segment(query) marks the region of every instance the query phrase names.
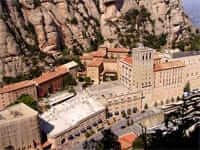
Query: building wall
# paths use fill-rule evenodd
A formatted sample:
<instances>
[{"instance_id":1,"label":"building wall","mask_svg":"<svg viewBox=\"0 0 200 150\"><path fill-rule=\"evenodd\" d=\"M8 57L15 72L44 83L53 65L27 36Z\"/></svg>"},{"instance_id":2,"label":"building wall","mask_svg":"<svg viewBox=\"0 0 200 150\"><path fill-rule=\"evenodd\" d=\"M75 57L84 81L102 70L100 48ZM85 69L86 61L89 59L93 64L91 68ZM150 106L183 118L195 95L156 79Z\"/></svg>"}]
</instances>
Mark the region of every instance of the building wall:
<instances>
[{"instance_id":1,"label":"building wall","mask_svg":"<svg viewBox=\"0 0 200 150\"><path fill-rule=\"evenodd\" d=\"M103 70L103 65L95 67L89 67L88 65L87 70L87 76L91 78L94 82L94 84L99 84L100 82L100 74Z\"/></svg>"},{"instance_id":2,"label":"building wall","mask_svg":"<svg viewBox=\"0 0 200 150\"><path fill-rule=\"evenodd\" d=\"M128 55L128 52L123 52L125 53L121 52L107 52L107 57L110 58L118 58L123 57Z\"/></svg>"},{"instance_id":3,"label":"building wall","mask_svg":"<svg viewBox=\"0 0 200 150\"><path fill-rule=\"evenodd\" d=\"M53 147L57 150L60 148L62 149L66 148L70 149L72 147L76 144L77 144L86 139L85 135L87 131L88 132L91 132L91 130L95 132L100 129L103 128L106 121L105 114L105 109L104 111L98 112L95 114L87 118L75 127L68 131L57 137L53 138L49 137L51 138L47 139L53 143L51 148L53 148ZM74 138L71 140L68 139L71 134ZM86 132L82 132L81 133L82 129L86 129ZM78 136L74 135L78 133L80 133L80 135ZM102 119L102 123L98 123L100 119L101 121ZM92 127L90 128L92 129L87 129L88 126ZM94 127L94 123L97 123L96 127L95 125Z\"/></svg>"},{"instance_id":4,"label":"building wall","mask_svg":"<svg viewBox=\"0 0 200 150\"><path fill-rule=\"evenodd\" d=\"M143 108L146 106L144 105L151 105L152 101L152 97L154 80L153 63L154 65L153 56L153 49L141 47L133 49L133 71L132 79L133 77L132 84L132 90L137 92L141 92Z\"/></svg>"},{"instance_id":5,"label":"building wall","mask_svg":"<svg viewBox=\"0 0 200 150\"><path fill-rule=\"evenodd\" d=\"M184 82L185 84L184 72L185 68L183 67L179 68L177 68L154 72L154 78L155 76L154 83L153 96L152 101L155 102L151 105L154 106L156 102L159 105L163 104L161 103L167 104L171 103L171 101L173 97L175 101L177 97L178 96L182 96L183 94Z\"/></svg>"},{"instance_id":6,"label":"building wall","mask_svg":"<svg viewBox=\"0 0 200 150\"><path fill-rule=\"evenodd\" d=\"M17 100L20 96L27 94L31 96L36 100L37 100L37 95L36 86L34 85L27 87L15 90L16 91L12 91L5 93L0 94L0 110L4 109L6 107Z\"/></svg>"},{"instance_id":7,"label":"building wall","mask_svg":"<svg viewBox=\"0 0 200 150\"><path fill-rule=\"evenodd\" d=\"M193 56L184 57L173 59L171 60L180 60L184 62L185 66L185 84L189 81L191 88L192 89L200 88L200 70L196 68L199 68L200 64L200 55L195 55Z\"/></svg>"},{"instance_id":8,"label":"building wall","mask_svg":"<svg viewBox=\"0 0 200 150\"><path fill-rule=\"evenodd\" d=\"M105 100L107 101L107 105L109 113L111 113L113 117L115 117L120 119L122 116L121 112L123 111L127 113L127 112L130 108L132 114L134 110L136 107L137 111L141 111L142 107L142 103L140 94L130 93L131 94L126 94L110 98L111 99Z\"/></svg>"},{"instance_id":9,"label":"building wall","mask_svg":"<svg viewBox=\"0 0 200 150\"><path fill-rule=\"evenodd\" d=\"M28 117L23 119L15 120L9 122L3 123L5 124L0 124L0 149L3 150L7 147L9 146L13 146L15 149L16 150L27 150L33 148L33 149L36 148L37 145L40 145L41 140L40 142L41 137L40 136L40 132L37 115L30 117Z\"/></svg>"},{"instance_id":10,"label":"building wall","mask_svg":"<svg viewBox=\"0 0 200 150\"><path fill-rule=\"evenodd\" d=\"M154 113L154 114L139 121L138 123L140 123L147 128L151 128L156 126L164 122L164 113L162 112L157 112L159 113Z\"/></svg>"},{"instance_id":11,"label":"building wall","mask_svg":"<svg viewBox=\"0 0 200 150\"><path fill-rule=\"evenodd\" d=\"M41 97L42 97L49 93L49 89L52 88L53 88L53 91L58 91L56 90L62 89L63 85L63 82L65 75L58 77L54 79L50 80L40 84L37 86L38 92L38 96Z\"/></svg>"},{"instance_id":12,"label":"building wall","mask_svg":"<svg viewBox=\"0 0 200 150\"><path fill-rule=\"evenodd\" d=\"M129 88L133 87L132 86L132 78L133 74L131 73L133 73L133 69L132 65L127 64L121 61L120 60L119 69L119 73L120 71L119 75L119 79L123 85L124 85Z\"/></svg>"},{"instance_id":13,"label":"building wall","mask_svg":"<svg viewBox=\"0 0 200 150\"><path fill-rule=\"evenodd\" d=\"M118 68L117 61L116 60L112 60L110 61L108 60L103 62L104 72L113 72L117 73L118 72Z\"/></svg>"}]
</instances>

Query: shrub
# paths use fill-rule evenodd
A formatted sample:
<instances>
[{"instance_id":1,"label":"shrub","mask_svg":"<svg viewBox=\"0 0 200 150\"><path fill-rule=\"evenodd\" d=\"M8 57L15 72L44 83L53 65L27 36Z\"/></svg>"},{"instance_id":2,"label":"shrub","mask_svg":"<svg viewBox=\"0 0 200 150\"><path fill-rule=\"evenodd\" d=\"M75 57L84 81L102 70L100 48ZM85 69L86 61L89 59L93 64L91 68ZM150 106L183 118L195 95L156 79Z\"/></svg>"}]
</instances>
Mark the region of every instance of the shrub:
<instances>
[{"instance_id":1,"label":"shrub","mask_svg":"<svg viewBox=\"0 0 200 150\"><path fill-rule=\"evenodd\" d=\"M71 74L68 73L65 77L63 81L63 85L64 87L69 86L73 86L77 85L77 82L76 81Z\"/></svg>"},{"instance_id":2,"label":"shrub","mask_svg":"<svg viewBox=\"0 0 200 150\"><path fill-rule=\"evenodd\" d=\"M37 101L30 96L28 95L22 95L16 100L18 101L13 102L15 103L10 104L10 106L16 104L23 103L35 110L39 110L38 109Z\"/></svg>"},{"instance_id":3,"label":"shrub","mask_svg":"<svg viewBox=\"0 0 200 150\"><path fill-rule=\"evenodd\" d=\"M72 24L77 25L78 23L78 21L76 17L73 17L70 22Z\"/></svg>"}]
</instances>

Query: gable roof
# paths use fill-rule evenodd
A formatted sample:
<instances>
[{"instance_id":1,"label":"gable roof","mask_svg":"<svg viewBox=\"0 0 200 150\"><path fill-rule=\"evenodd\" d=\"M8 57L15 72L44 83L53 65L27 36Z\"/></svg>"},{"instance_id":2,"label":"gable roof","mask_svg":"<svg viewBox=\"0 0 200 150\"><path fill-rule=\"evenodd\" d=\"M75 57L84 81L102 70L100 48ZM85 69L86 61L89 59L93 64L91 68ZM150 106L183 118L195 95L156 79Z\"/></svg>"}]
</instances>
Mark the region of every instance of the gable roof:
<instances>
[{"instance_id":1,"label":"gable roof","mask_svg":"<svg viewBox=\"0 0 200 150\"><path fill-rule=\"evenodd\" d=\"M123 150L125 150L131 147L134 141L136 140L137 136L137 135L133 133L129 133L129 134L121 136L122 137L119 137L118 141L120 142L121 148Z\"/></svg>"},{"instance_id":2,"label":"gable roof","mask_svg":"<svg viewBox=\"0 0 200 150\"><path fill-rule=\"evenodd\" d=\"M176 68L184 67L185 66L183 62L179 60L175 61L172 61L159 64L155 64L154 67L154 72L166 70Z\"/></svg>"},{"instance_id":3,"label":"gable roof","mask_svg":"<svg viewBox=\"0 0 200 150\"><path fill-rule=\"evenodd\" d=\"M100 60L94 60L90 62L87 66L90 67L99 67L103 62Z\"/></svg>"},{"instance_id":4,"label":"gable roof","mask_svg":"<svg viewBox=\"0 0 200 150\"><path fill-rule=\"evenodd\" d=\"M13 91L24 88L29 87L34 85L34 82L30 80L25 80L27 81L23 81L16 83L7 85L2 88L0 88L0 94L3 93L5 93Z\"/></svg>"}]
</instances>

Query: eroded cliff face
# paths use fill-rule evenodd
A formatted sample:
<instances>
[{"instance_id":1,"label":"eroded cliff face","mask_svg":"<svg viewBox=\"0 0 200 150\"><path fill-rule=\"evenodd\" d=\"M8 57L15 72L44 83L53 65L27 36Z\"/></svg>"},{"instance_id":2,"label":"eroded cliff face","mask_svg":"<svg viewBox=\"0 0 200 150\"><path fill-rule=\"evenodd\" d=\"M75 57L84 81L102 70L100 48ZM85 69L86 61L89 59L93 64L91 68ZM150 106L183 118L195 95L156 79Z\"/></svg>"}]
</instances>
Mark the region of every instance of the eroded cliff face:
<instances>
[{"instance_id":1,"label":"eroded cliff face","mask_svg":"<svg viewBox=\"0 0 200 150\"><path fill-rule=\"evenodd\" d=\"M147 32L158 35L162 33L167 33L168 46L172 46L173 42L183 38L187 37L188 33L187 29L191 26L190 22L184 13L182 6L181 0L1 0L0 3L0 82L4 76L14 76L22 74L28 74L30 71L39 67L43 70L51 69L55 64L56 59L62 57L62 49L67 48L74 53L78 53L85 50L97 48L105 40L104 45L112 47L117 46L125 46L121 44L126 36L125 28L141 31L133 34L142 34ZM123 20L129 11L135 9L140 10L143 5L151 15L146 18L141 26L130 21L128 26L126 21ZM134 17L130 17L129 19L134 21ZM132 42L137 42L133 40Z\"/></svg>"},{"instance_id":2,"label":"eroded cliff face","mask_svg":"<svg viewBox=\"0 0 200 150\"><path fill-rule=\"evenodd\" d=\"M102 9L104 13L101 16L101 25L102 33L105 39L111 39L115 41L120 38L116 34L117 30L122 29L127 27L127 25L124 21L125 18L123 16L132 10L137 10L141 11L143 6L151 14L149 19L147 15L147 20L143 20L143 24L137 25L139 24L133 25L136 30L139 30L140 26L144 26L144 32L148 31L151 34L159 35L163 34L167 34L167 42L166 47L172 47L174 43L182 39L187 38L190 33L192 26L191 22L185 13L182 4L182 0L104 0ZM131 14L134 20L136 14ZM113 42L112 46L119 42ZM115 25L110 25L110 21ZM123 33L123 29L119 31ZM143 36L144 34L139 33ZM141 17L142 15L138 16ZM140 12L143 13L145 12Z\"/></svg>"}]
</instances>

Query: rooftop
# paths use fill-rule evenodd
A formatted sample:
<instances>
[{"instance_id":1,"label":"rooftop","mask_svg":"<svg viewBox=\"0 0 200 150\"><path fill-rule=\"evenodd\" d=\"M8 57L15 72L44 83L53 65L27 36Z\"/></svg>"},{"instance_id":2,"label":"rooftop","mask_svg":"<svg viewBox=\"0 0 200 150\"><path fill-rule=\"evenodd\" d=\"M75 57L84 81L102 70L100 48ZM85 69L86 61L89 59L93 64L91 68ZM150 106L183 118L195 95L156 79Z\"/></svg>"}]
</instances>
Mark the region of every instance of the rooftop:
<instances>
[{"instance_id":1,"label":"rooftop","mask_svg":"<svg viewBox=\"0 0 200 150\"><path fill-rule=\"evenodd\" d=\"M31 86L35 85L34 84L34 82L30 80L25 80L27 81L24 81L12 84L4 86L3 88L0 88L0 94L3 93L5 93L13 91L24 88Z\"/></svg>"},{"instance_id":2,"label":"rooftop","mask_svg":"<svg viewBox=\"0 0 200 150\"><path fill-rule=\"evenodd\" d=\"M16 120L18 119L22 119L26 117L33 116L37 115L39 113L35 111L24 104L22 103L19 104L17 104L9 107L2 111L0 111L0 124L3 123L10 121Z\"/></svg>"},{"instance_id":3,"label":"rooftop","mask_svg":"<svg viewBox=\"0 0 200 150\"><path fill-rule=\"evenodd\" d=\"M41 128L43 132L47 133L49 137L56 137L63 133L64 132L66 132L77 125L84 120L92 115L93 115L104 110L105 108L104 106L93 99L85 93L81 93L71 99L53 107L47 112L46 112L40 116L42 120L41 121Z\"/></svg>"},{"instance_id":4,"label":"rooftop","mask_svg":"<svg viewBox=\"0 0 200 150\"><path fill-rule=\"evenodd\" d=\"M131 147L134 141L136 140L137 136L137 135L133 133L130 133L119 137L119 139L118 140L121 146L121 149L124 150L125 150Z\"/></svg>"},{"instance_id":5,"label":"rooftop","mask_svg":"<svg viewBox=\"0 0 200 150\"><path fill-rule=\"evenodd\" d=\"M69 70L73 68L78 66L78 63L74 62L76 61L72 61L68 63L63 65L63 67L65 67Z\"/></svg>"},{"instance_id":6,"label":"rooftop","mask_svg":"<svg viewBox=\"0 0 200 150\"><path fill-rule=\"evenodd\" d=\"M104 103L105 99L109 99L115 97L121 96L127 94L132 94L133 92L126 87L121 84L120 81L109 81L111 82L106 82L99 85L92 85L91 87L87 88L87 91L90 96L91 97L103 103Z\"/></svg>"},{"instance_id":7,"label":"rooftop","mask_svg":"<svg viewBox=\"0 0 200 150\"><path fill-rule=\"evenodd\" d=\"M68 69L63 65L61 66L59 66L55 68L55 71L42 73L42 75L37 78L33 79L33 82L34 80L37 84L41 84L53 79L62 75L66 74L68 71Z\"/></svg>"},{"instance_id":8,"label":"rooftop","mask_svg":"<svg viewBox=\"0 0 200 150\"><path fill-rule=\"evenodd\" d=\"M126 53L130 52L130 49L124 48L108 48L108 52L113 52Z\"/></svg>"},{"instance_id":9,"label":"rooftop","mask_svg":"<svg viewBox=\"0 0 200 150\"><path fill-rule=\"evenodd\" d=\"M83 56L80 56L80 59L83 60L90 60L94 58L92 56L88 54L84 54Z\"/></svg>"},{"instance_id":10,"label":"rooftop","mask_svg":"<svg viewBox=\"0 0 200 150\"><path fill-rule=\"evenodd\" d=\"M88 65L88 67L99 67L103 62L100 60L95 60L91 61Z\"/></svg>"},{"instance_id":11,"label":"rooftop","mask_svg":"<svg viewBox=\"0 0 200 150\"><path fill-rule=\"evenodd\" d=\"M130 56L123 58L122 61L123 62L129 65L132 65L133 63L133 58Z\"/></svg>"},{"instance_id":12,"label":"rooftop","mask_svg":"<svg viewBox=\"0 0 200 150\"><path fill-rule=\"evenodd\" d=\"M91 52L90 54L94 57L105 57L106 55L106 51L102 50L98 50L98 51Z\"/></svg>"},{"instance_id":13,"label":"rooftop","mask_svg":"<svg viewBox=\"0 0 200 150\"><path fill-rule=\"evenodd\" d=\"M154 72L166 70L176 68L184 67L185 66L183 62L178 60L179 61L172 61L159 64L155 64L154 68Z\"/></svg>"},{"instance_id":14,"label":"rooftop","mask_svg":"<svg viewBox=\"0 0 200 150\"><path fill-rule=\"evenodd\" d=\"M200 51L188 51L184 52L180 52L172 53L171 56L173 58L177 58L186 57L193 56L200 55Z\"/></svg>"}]
</instances>

